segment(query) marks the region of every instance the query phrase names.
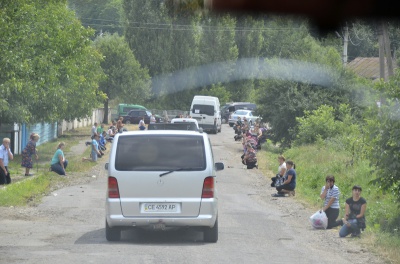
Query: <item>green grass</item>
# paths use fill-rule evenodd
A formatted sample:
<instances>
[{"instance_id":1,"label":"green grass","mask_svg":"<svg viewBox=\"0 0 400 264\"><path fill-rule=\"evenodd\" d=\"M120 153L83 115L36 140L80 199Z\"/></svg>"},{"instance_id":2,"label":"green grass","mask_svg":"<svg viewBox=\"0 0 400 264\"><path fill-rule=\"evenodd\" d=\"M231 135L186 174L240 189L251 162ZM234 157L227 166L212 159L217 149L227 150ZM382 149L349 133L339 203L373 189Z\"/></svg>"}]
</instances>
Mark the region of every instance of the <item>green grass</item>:
<instances>
[{"instance_id":1,"label":"green grass","mask_svg":"<svg viewBox=\"0 0 400 264\"><path fill-rule=\"evenodd\" d=\"M370 172L371 170L368 160L358 160L351 162L351 156L347 153L343 151L334 150L328 146L324 147L313 145L296 147L282 153L287 159L293 160L296 165L297 178L296 195L296 199L310 208L317 209L323 207L323 200L319 198L320 191L325 182L325 178L327 174L333 174L336 180L335 184L339 187L341 192L340 201L341 209L339 218L343 217L345 200L351 196L351 190L353 185L359 185L363 187L362 195L367 201L367 209L366 213L367 225L366 231L362 237L361 242L366 244L372 250L384 256L394 263L400 263L400 233L399 229L400 223L400 210L393 194L384 192L378 187L370 184L370 182L376 176ZM258 155L259 163L267 173L266 177L268 178L277 172L279 151L271 145L266 145Z\"/></svg>"},{"instance_id":2,"label":"green grass","mask_svg":"<svg viewBox=\"0 0 400 264\"><path fill-rule=\"evenodd\" d=\"M42 144L37 147L39 158L37 162L34 159L34 165L30 172L36 175L28 178L23 176L25 172L25 168L21 166L21 155L15 155L13 160L8 165L11 175L12 183L4 187L0 187L0 206L25 206L31 204L36 204L40 202L42 197L58 187L60 183L71 180L75 177L82 177L82 174L89 172L96 163L87 161L82 162L82 157L89 157L90 153L90 147L87 147L82 154L77 155L71 150L79 144L83 145L85 141L90 141L90 127L85 127L66 132L56 140ZM66 170L68 177L61 177L52 172L49 172L50 162L60 141L65 142L64 154L68 162L68 166ZM138 130L138 125L124 125L129 131ZM108 142L108 148L103 159L107 159L110 145Z\"/></svg>"},{"instance_id":3,"label":"green grass","mask_svg":"<svg viewBox=\"0 0 400 264\"><path fill-rule=\"evenodd\" d=\"M37 177L28 178L22 181L7 185L4 190L0 190L0 206L24 206L30 203L35 203L40 200L43 196L47 194L49 189L51 185L57 182L65 180L64 178L56 177L49 175L41 175Z\"/></svg>"},{"instance_id":4,"label":"green grass","mask_svg":"<svg viewBox=\"0 0 400 264\"><path fill-rule=\"evenodd\" d=\"M11 175L12 183L0 188L0 206L25 206L31 204L36 204L40 202L42 197L58 187L62 183L66 182L74 177L81 177L81 174L89 171L97 163L89 162L82 162L82 157L89 157L90 147L86 147L85 151L81 154L77 155L72 152L73 147L86 141L90 141L90 128L80 128L76 130L67 132L62 136L56 140L45 143L37 147L39 158L38 162L34 161L34 165L30 172L36 175L28 178L23 176L25 172L25 168L21 167L21 155L15 155L13 160L9 164L9 168ZM68 176L72 175L70 178L66 177L61 177L53 172L49 172L50 162L56 150L58 145L61 141L65 142L64 154L69 163L66 171ZM109 149L105 152L108 153ZM106 156L102 158L108 158Z\"/></svg>"}]
</instances>

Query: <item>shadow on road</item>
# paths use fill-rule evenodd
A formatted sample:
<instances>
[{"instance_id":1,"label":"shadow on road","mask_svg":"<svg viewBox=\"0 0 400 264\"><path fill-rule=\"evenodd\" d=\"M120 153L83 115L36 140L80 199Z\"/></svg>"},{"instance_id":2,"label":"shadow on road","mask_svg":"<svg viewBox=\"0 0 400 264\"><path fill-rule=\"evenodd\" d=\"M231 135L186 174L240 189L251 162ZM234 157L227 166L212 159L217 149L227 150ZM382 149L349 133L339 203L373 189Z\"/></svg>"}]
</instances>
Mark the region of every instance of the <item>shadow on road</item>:
<instances>
[{"instance_id":1,"label":"shadow on road","mask_svg":"<svg viewBox=\"0 0 400 264\"><path fill-rule=\"evenodd\" d=\"M128 230L122 231L121 241L117 242L110 242L106 240L105 233L105 228L102 229L94 230L84 234L76 240L74 244L110 244L114 243L139 244L152 244L156 245L163 244L167 244L171 246L175 245L180 246L187 244L193 245L194 244L202 245L206 243L203 242L203 236L202 232L196 230L188 229L171 230L161 231L144 230L140 229L136 230Z\"/></svg>"}]
</instances>

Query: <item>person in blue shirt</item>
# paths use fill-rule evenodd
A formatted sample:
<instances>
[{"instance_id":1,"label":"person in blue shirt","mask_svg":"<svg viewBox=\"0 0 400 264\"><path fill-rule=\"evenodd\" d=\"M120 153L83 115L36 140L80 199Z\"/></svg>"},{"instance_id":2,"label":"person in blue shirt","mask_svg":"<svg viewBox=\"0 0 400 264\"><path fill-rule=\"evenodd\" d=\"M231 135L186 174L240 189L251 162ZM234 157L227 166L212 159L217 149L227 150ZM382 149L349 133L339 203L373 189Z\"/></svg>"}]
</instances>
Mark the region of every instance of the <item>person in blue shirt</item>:
<instances>
[{"instance_id":1,"label":"person in blue shirt","mask_svg":"<svg viewBox=\"0 0 400 264\"><path fill-rule=\"evenodd\" d=\"M293 161L289 160L286 163L287 170L285 175L284 178L284 182L280 185L276 187L277 193L272 195L274 197L283 197L287 194L290 196L294 196L295 194L296 180L296 176L295 165Z\"/></svg>"},{"instance_id":2,"label":"person in blue shirt","mask_svg":"<svg viewBox=\"0 0 400 264\"><path fill-rule=\"evenodd\" d=\"M51 163L50 171L53 171L60 175L66 176L66 171L65 171L68 164L68 162L65 158L63 151L65 144L64 142L60 142L58 145L57 149L52 158Z\"/></svg>"},{"instance_id":3,"label":"person in blue shirt","mask_svg":"<svg viewBox=\"0 0 400 264\"><path fill-rule=\"evenodd\" d=\"M99 146L100 150L104 151L105 149L106 151L106 144L107 142L105 138L107 136L107 132L105 131L103 131L101 135L100 133Z\"/></svg>"},{"instance_id":4,"label":"person in blue shirt","mask_svg":"<svg viewBox=\"0 0 400 264\"><path fill-rule=\"evenodd\" d=\"M88 158L83 157L82 160L83 161L89 160L95 162L97 161L99 155L101 158L101 154L99 148L99 135L95 135L92 141L91 148L91 156Z\"/></svg>"}]
</instances>

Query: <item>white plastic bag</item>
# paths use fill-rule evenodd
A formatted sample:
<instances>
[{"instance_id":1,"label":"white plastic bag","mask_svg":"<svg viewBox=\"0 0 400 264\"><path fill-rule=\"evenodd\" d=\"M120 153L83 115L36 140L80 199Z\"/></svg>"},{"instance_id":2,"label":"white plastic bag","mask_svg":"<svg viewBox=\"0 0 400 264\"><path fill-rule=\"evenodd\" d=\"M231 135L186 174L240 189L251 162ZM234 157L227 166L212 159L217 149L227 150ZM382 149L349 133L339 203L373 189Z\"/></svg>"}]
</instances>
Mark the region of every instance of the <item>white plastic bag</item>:
<instances>
[{"instance_id":1,"label":"white plastic bag","mask_svg":"<svg viewBox=\"0 0 400 264\"><path fill-rule=\"evenodd\" d=\"M311 225L316 229L326 229L328 224L328 219L324 211L320 210L319 210L310 217Z\"/></svg>"}]
</instances>

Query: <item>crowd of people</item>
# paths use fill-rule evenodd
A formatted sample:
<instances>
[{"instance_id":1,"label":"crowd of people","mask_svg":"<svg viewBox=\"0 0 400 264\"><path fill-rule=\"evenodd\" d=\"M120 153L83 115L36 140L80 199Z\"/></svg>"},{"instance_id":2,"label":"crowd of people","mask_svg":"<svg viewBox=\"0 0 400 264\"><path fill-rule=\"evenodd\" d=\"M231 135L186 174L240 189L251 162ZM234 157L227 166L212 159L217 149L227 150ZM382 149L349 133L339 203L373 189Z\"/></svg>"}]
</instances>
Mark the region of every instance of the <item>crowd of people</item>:
<instances>
[{"instance_id":1,"label":"crowd of people","mask_svg":"<svg viewBox=\"0 0 400 264\"><path fill-rule=\"evenodd\" d=\"M258 119L253 128L249 123L245 116L242 121L239 116L238 119L234 125L233 128L235 132L235 136L234 137L235 141L241 141L243 148L243 153L241 156L241 160L244 166L248 169L258 168L257 161L257 150L261 149L261 144L266 142L267 136L267 129Z\"/></svg>"},{"instance_id":2,"label":"crowd of people","mask_svg":"<svg viewBox=\"0 0 400 264\"><path fill-rule=\"evenodd\" d=\"M366 227L365 217L366 205L366 199L361 196L362 186L354 185L352 189L352 196L345 201L345 217L341 219L337 220L340 213L340 205L339 201L340 195L340 191L337 185L335 185L335 178L332 174L325 177L325 185L321 187L320 198L325 202L321 210L326 214L327 220L327 229L331 229L340 226L339 235L341 237L347 237L350 233L352 237L359 237L361 233ZM295 192L297 176L294 162L290 160L286 161L285 156L281 155L277 157L279 165L277 174L271 178L271 187L276 188L277 193L272 194L273 197L295 196Z\"/></svg>"},{"instance_id":3,"label":"crowd of people","mask_svg":"<svg viewBox=\"0 0 400 264\"><path fill-rule=\"evenodd\" d=\"M352 190L352 197L348 198L345 203L345 217L341 219L337 220L340 213L340 206L339 199L340 193L339 189L335 184L335 177L332 175L327 175L325 179L325 184L322 188L320 194L320 198L324 200L324 205L322 209L327 217L327 229L334 228L340 226L339 236L344 237L350 234L354 237L360 236L362 230L366 229L365 220L366 200L361 195L362 188L356 184ZM261 144L267 140L268 132L268 128L260 122L256 122L254 127L250 126L248 121L245 116L242 121L240 116L233 127L235 132L234 141L242 141L243 151L241 158L242 162L247 169L258 168L257 159L257 150L261 149ZM273 197L295 196L295 192L297 180L296 165L292 160L288 160L282 155L278 155L278 170L275 176L271 178L271 187L276 188L276 193L272 194Z\"/></svg>"},{"instance_id":4,"label":"crowd of people","mask_svg":"<svg viewBox=\"0 0 400 264\"><path fill-rule=\"evenodd\" d=\"M327 230L341 225L339 236L344 237L350 234L354 237L359 237L361 233L366 227L365 217L366 205L366 199L361 197L362 187L355 184L352 189L352 196L345 201L345 217L338 219L340 212L340 191L338 187L335 183L335 178L332 174L325 177L325 185L321 187L320 198L325 201L322 210L326 215L327 219ZM240 117L234 126L236 141L239 137L242 142L243 149L243 153L241 157L242 163L249 169L258 168L257 159L257 150L261 148L261 143L265 142L267 138L267 128L262 125L261 122L256 122L255 127L250 127L246 119L240 120ZM272 194L273 197L295 196L297 177L294 161L286 160L283 155L278 155L278 161L279 164L277 174L271 178L271 187L276 188L277 193ZM104 155L103 151L106 150L106 146L107 142L111 142L116 133L120 132L124 129L121 118L117 121L112 123L106 132L103 125L95 122L91 130L91 141L85 144L91 146L91 153L89 158L83 158L82 161L90 160L95 162L100 157ZM10 138L4 138L0 147L0 185L11 184L11 176L8 167L9 161L14 159L13 153L10 148ZM40 138L38 134L32 133L26 146L21 154L21 166L25 168L25 176L32 176L30 170L33 166L33 155L37 161L39 158L36 144ZM61 175L66 175L66 170L68 162L64 155L65 142L60 142L51 160L50 166L49 170Z\"/></svg>"}]
</instances>

